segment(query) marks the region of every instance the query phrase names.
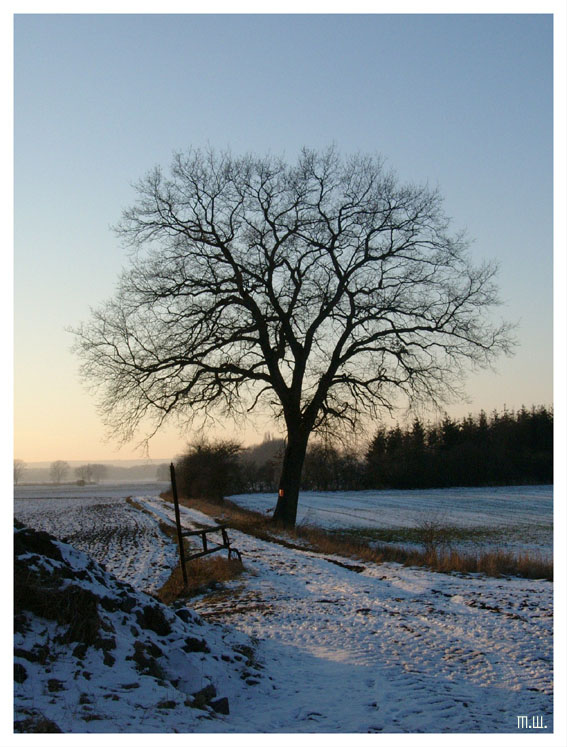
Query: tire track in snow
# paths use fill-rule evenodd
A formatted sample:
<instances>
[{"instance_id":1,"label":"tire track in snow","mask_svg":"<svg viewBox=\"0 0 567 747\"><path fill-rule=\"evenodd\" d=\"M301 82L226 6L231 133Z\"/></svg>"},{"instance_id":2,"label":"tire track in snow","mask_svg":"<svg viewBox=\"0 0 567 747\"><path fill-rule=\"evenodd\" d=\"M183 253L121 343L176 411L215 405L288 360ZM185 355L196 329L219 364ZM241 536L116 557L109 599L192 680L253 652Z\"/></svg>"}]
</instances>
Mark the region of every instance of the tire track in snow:
<instances>
[{"instance_id":1,"label":"tire track in snow","mask_svg":"<svg viewBox=\"0 0 567 747\"><path fill-rule=\"evenodd\" d=\"M231 704L231 721L223 724L224 731L375 732L470 732L515 731L517 714L542 714L551 731L551 584L517 579L511 581L445 575L400 566L367 564L364 573L354 573L312 552L293 550L231 530L234 545L243 551L245 566L252 572L229 584L229 590L218 597L203 598L191 604L206 617L259 639L258 654L274 682L261 681L253 690L259 703L270 703L270 708L249 709L257 701L248 694ZM85 546L113 572L141 589L156 581L162 559L173 565L177 559L175 544L159 532L154 518L131 508L122 501L112 502L69 501L73 511L58 501L52 512L46 510L51 502L33 501L25 512L22 501L17 501L16 513L25 522L59 536L74 536L73 543ZM156 499L143 499L157 514L173 520L173 506ZM210 518L192 511L185 520L211 523Z\"/></svg>"},{"instance_id":2,"label":"tire track in snow","mask_svg":"<svg viewBox=\"0 0 567 747\"><path fill-rule=\"evenodd\" d=\"M551 619L543 620L533 609L523 617L515 610L536 594L550 609L551 584L518 579L505 582L492 578L452 576L398 566L366 564L368 570L360 574L332 565L315 553L290 549L233 531L234 543L243 551L245 563L257 574L248 578L245 586L232 583L235 596L222 603L205 599L196 604L197 610L262 640L271 639L315 658L347 666L352 674L352 698L367 699L369 695L381 704L382 728L391 731L405 731L410 723L429 731L513 731L516 727L516 715L526 712L544 714L551 729ZM332 708L327 707L319 723L332 719ZM541 659L533 659L532 652L540 645ZM281 661L279 671L286 671Z\"/></svg>"}]
</instances>

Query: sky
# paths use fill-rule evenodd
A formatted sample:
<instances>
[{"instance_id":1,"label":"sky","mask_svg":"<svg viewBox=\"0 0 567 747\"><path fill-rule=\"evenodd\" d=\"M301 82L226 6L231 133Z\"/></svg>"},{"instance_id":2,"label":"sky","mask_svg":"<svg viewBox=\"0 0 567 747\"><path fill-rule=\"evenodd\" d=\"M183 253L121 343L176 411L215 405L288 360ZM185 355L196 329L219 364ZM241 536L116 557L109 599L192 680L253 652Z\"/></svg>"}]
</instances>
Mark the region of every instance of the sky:
<instances>
[{"instance_id":1,"label":"sky","mask_svg":"<svg viewBox=\"0 0 567 747\"><path fill-rule=\"evenodd\" d=\"M367 15L60 15L15 15L14 30L14 457L29 462L61 459L98 461L142 456L133 443L125 446L106 440L94 399L81 383L69 329L88 319L90 311L111 296L128 257L110 228L136 197L132 184L157 164L168 167L173 152L195 146L284 156L293 162L302 146L325 148L333 142L342 153L380 153L402 182L425 183L440 189L455 229L466 229L474 261L495 260L500 264L499 284L503 303L496 315L518 323L516 356L499 360L495 371L471 375L465 384L469 400L446 408L451 416L553 403L553 17L549 14L373 14ZM149 457L169 459L178 454L190 436L169 428L151 441ZM245 443L257 443L274 425L258 421L242 428L224 424L217 435L241 437Z\"/></svg>"}]
</instances>

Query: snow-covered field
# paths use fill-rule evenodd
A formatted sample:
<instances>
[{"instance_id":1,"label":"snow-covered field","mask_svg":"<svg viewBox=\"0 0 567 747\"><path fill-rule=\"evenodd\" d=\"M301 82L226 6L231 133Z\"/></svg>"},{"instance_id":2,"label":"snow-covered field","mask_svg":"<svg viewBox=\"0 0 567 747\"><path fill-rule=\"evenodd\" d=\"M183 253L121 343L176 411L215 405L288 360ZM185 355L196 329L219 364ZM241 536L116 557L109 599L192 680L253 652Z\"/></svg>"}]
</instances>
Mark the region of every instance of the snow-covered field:
<instances>
[{"instance_id":1,"label":"snow-covered field","mask_svg":"<svg viewBox=\"0 0 567 747\"><path fill-rule=\"evenodd\" d=\"M243 552L246 573L214 594L193 599L189 604L209 626L215 640L222 632L250 639L262 675L242 682L241 694L232 687L230 715L188 724L187 731L262 732L518 733L518 717L541 718L542 732L552 732L552 584L545 581L442 574L393 564L359 563L290 548L231 530L232 543ZM45 529L88 552L114 575L141 590L154 590L177 560L175 544L159 528L158 521L173 523L173 507L153 495L129 493L148 513L138 511L122 498L26 498L22 488L15 500L15 517L34 528ZM538 507L519 510L547 522L552 489L532 489ZM179 711L153 715L152 730L180 729ZM477 509L464 494L459 505L461 517L485 515L491 498L487 493ZM209 516L182 507L182 521L186 527L213 523ZM343 493L333 508L353 516L352 504ZM493 497L502 517L505 495ZM512 488L510 498L522 504L520 489ZM49 709L48 697L35 692L36 700ZM111 538L128 526L124 541ZM89 725L77 720L76 730L89 731ZM394 504L383 515L394 517ZM93 722L92 730L101 730L100 722ZM200 634L207 639L206 624Z\"/></svg>"},{"instance_id":2,"label":"snow-covered field","mask_svg":"<svg viewBox=\"0 0 567 747\"><path fill-rule=\"evenodd\" d=\"M15 499L24 498L109 498L117 498L133 496L154 496L170 488L170 482L153 482L109 483L102 482L98 484L80 486L72 484L54 485L29 485L15 486L14 493Z\"/></svg>"},{"instance_id":3,"label":"snow-covered field","mask_svg":"<svg viewBox=\"0 0 567 747\"><path fill-rule=\"evenodd\" d=\"M417 490L302 492L299 500L297 522L331 529L390 530L419 527L425 521L433 521L459 529L472 529L471 537L460 539L460 549L500 549L535 552L549 558L553 553L553 485L480 488L454 488L431 490ZM245 507L266 513L273 512L276 498L270 493L231 495L230 500Z\"/></svg>"}]
</instances>

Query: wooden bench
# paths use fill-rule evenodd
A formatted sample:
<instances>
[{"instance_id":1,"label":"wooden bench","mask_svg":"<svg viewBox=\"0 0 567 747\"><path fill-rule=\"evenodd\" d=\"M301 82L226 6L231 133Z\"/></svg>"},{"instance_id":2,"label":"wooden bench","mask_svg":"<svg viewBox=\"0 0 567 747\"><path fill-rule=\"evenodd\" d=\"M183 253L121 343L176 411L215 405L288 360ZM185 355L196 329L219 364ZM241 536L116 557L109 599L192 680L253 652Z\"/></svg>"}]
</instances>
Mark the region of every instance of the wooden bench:
<instances>
[{"instance_id":1,"label":"wooden bench","mask_svg":"<svg viewBox=\"0 0 567 747\"><path fill-rule=\"evenodd\" d=\"M192 554L186 558L186 562L206 555L214 553L224 549L228 550L229 561L234 553L240 562L242 562L241 554L239 550L231 546L226 527L222 526L193 530L183 530L181 533L182 537L200 536L202 540L202 551L197 552ZM214 534L220 532L222 540L221 545L217 541L209 546L208 535Z\"/></svg>"},{"instance_id":2,"label":"wooden bench","mask_svg":"<svg viewBox=\"0 0 567 747\"><path fill-rule=\"evenodd\" d=\"M184 585L187 587L188 581L187 575L186 562L225 549L228 551L228 558L231 559L233 552L237 557L242 564L241 553L235 548L231 547L227 532L226 527L221 525L213 527L195 530L183 530L181 523L174 464L170 463L170 471L177 533L180 563ZM183 537L188 537L191 536L200 536L202 540L203 551L190 555L186 560L184 553ZM221 532L222 544L215 543L212 547L209 547L207 535Z\"/></svg>"}]
</instances>

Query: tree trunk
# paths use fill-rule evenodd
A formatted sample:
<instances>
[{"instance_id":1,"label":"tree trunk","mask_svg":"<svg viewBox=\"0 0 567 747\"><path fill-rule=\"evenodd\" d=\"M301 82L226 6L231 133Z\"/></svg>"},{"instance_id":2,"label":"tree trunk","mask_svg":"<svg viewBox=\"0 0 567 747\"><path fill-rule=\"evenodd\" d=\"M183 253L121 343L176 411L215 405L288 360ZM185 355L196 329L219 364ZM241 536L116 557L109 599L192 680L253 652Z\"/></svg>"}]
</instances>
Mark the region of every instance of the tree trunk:
<instances>
[{"instance_id":1,"label":"tree trunk","mask_svg":"<svg viewBox=\"0 0 567 747\"><path fill-rule=\"evenodd\" d=\"M279 492L277 505L273 517L273 521L283 526L292 528L295 526L301 475L305 457L309 435L298 433L288 433L288 439L285 451L279 485Z\"/></svg>"}]
</instances>

